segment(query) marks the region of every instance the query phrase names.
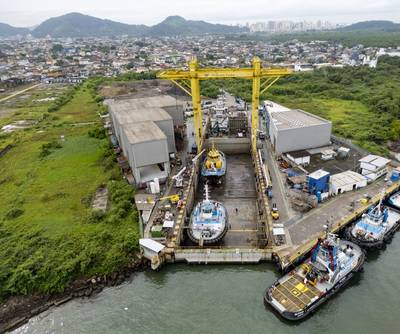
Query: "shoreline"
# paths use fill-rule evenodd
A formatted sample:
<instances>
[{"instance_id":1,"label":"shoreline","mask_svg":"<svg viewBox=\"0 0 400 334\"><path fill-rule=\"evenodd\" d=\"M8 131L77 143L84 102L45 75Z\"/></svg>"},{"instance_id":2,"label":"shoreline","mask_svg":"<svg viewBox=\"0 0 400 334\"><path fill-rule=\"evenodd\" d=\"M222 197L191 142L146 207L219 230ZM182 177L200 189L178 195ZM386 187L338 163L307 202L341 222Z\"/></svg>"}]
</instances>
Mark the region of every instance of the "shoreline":
<instances>
[{"instance_id":1,"label":"shoreline","mask_svg":"<svg viewBox=\"0 0 400 334\"><path fill-rule=\"evenodd\" d=\"M125 282L135 273L146 268L146 261L139 253L127 266L116 272L102 276L94 276L90 278L84 278L78 279L73 282L66 288L64 292L56 294L40 294L25 296L12 296L4 303L0 305L0 333L5 333L14 330L28 322L32 317L36 316L52 307L56 307L76 298L88 298L98 294L105 288L119 285Z\"/></svg>"}]
</instances>

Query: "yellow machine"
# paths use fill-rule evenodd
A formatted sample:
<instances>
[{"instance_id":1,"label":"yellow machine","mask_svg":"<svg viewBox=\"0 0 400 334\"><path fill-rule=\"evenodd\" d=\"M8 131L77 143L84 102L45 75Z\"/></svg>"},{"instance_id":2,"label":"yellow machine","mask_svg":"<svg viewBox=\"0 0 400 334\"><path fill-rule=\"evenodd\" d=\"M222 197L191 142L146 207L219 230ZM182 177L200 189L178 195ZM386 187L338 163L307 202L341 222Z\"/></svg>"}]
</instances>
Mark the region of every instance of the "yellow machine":
<instances>
[{"instance_id":1,"label":"yellow machine","mask_svg":"<svg viewBox=\"0 0 400 334\"><path fill-rule=\"evenodd\" d=\"M272 206L271 215L274 220L280 219L279 218L279 212L277 208L275 202Z\"/></svg>"},{"instance_id":2,"label":"yellow machine","mask_svg":"<svg viewBox=\"0 0 400 334\"><path fill-rule=\"evenodd\" d=\"M361 204L366 205L370 202L371 198L371 196L367 194L365 194L363 198L360 200Z\"/></svg>"},{"instance_id":3,"label":"yellow machine","mask_svg":"<svg viewBox=\"0 0 400 334\"><path fill-rule=\"evenodd\" d=\"M157 201L170 200L171 203L173 204L177 203L180 199L180 196L178 194L175 194L171 195L163 197L157 199ZM152 198L150 197L149 196L148 202L150 203L152 202Z\"/></svg>"},{"instance_id":4,"label":"yellow machine","mask_svg":"<svg viewBox=\"0 0 400 334\"><path fill-rule=\"evenodd\" d=\"M212 146L207 155L207 158L205 162L205 166L207 169L211 169L214 167L218 169L219 169L222 167L223 163L220 153L215 147L214 142Z\"/></svg>"},{"instance_id":5,"label":"yellow machine","mask_svg":"<svg viewBox=\"0 0 400 334\"><path fill-rule=\"evenodd\" d=\"M291 70L282 68L274 69L266 69L262 68L261 61L258 57L253 57L252 68L200 68L197 59L193 58L189 63L189 70L170 70L159 72L156 76L161 79L166 79L170 80L190 96L192 97L195 130L197 150L201 153L204 139L203 132L203 121L201 105L200 80L239 78L252 80L252 101L251 130L252 148L256 152L256 146L258 123L258 112L260 95L266 91L281 77L290 74Z\"/></svg>"},{"instance_id":6,"label":"yellow machine","mask_svg":"<svg viewBox=\"0 0 400 334\"><path fill-rule=\"evenodd\" d=\"M160 201L165 200L170 200L170 202L174 204L178 202L180 200L180 196L177 194L172 194L174 195L167 196L160 198Z\"/></svg>"}]
</instances>

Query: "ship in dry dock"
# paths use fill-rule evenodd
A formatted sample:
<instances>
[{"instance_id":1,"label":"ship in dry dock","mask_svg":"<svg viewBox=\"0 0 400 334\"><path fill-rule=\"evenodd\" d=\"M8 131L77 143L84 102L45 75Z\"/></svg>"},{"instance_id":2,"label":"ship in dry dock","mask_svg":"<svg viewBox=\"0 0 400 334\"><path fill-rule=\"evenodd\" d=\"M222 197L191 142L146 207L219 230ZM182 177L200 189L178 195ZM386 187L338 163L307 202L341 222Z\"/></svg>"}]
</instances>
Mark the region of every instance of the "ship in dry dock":
<instances>
[{"instance_id":1,"label":"ship in dry dock","mask_svg":"<svg viewBox=\"0 0 400 334\"><path fill-rule=\"evenodd\" d=\"M188 233L189 238L194 242L200 244L210 244L215 243L223 239L228 229L228 218L226 209L222 203L210 199L208 186L206 183L205 188L205 199L196 205L192 213Z\"/></svg>"}]
</instances>

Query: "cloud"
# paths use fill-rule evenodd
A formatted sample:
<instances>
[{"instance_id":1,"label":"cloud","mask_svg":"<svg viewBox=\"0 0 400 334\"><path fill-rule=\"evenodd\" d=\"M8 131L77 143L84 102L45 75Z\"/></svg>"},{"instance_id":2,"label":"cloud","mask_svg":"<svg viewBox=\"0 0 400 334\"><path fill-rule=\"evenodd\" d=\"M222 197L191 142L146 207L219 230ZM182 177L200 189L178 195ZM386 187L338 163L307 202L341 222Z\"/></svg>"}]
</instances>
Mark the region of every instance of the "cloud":
<instances>
[{"instance_id":1,"label":"cloud","mask_svg":"<svg viewBox=\"0 0 400 334\"><path fill-rule=\"evenodd\" d=\"M400 13L400 2L396 0L337 0L333 1L313 0L285 0L281 1L271 0L150 0L143 1L107 0L61 0L57 1L51 0L0 0L0 21L21 25L34 25L50 17L73 11L129 23L152 24L157 23L169 15L179 15L192 19L202 19L214 22L232 22L263 21L278 19L325 19L350 22L369 19L385 19L398 20L399 16L394 13Z\"/></svg>"}]
</instances>

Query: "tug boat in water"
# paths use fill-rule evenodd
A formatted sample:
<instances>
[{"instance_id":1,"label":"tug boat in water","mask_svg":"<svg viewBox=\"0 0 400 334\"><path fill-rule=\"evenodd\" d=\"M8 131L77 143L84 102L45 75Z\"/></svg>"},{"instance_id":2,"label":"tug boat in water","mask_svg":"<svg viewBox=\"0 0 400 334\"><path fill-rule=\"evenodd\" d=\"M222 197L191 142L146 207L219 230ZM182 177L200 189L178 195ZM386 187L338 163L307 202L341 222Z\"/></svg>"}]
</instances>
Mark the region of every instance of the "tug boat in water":
<instances>
[{"instance_id":1,"label":"tug boat in water","mask_svg":"<svg viewBox=\"0 0 400 334\"><path fill-rule=\"evenodd\" d=\"M398 192L389 197L388 203L392 206L398 210L400 210L400 192Z\"/></svg>"},{"instance_id":2,"label":"tug boat in water","mask_svg":"<svg viewBox=\"0 0 400 334\"><path fill-rule=\"evenodd\" d=\"M196 205L192 213L189 225L188 234L189 238L194 242L199 244L199 245L216 243L224 237L228 229L228 220L226 208L224 207L222 203L209 199L208 186L206 183L205 188L205 199Z\"/></svg>"},{"instance_id":3,"label":"tug boat in water","mask_svg":"<svg viewBox=\"0 0 400 334\"><path fill-rule=\"evenodd\" d=\"M206 179L221 181L221 178L225 175L226 171L226 159L224 153L216 149L214 143L213 143L211 148L207 154L206 158L204 161L201 172L202 176L208 178Z\"/></svg>"},{"instance_id":4,"label":"tug boat in water","mask_svg":"<svg viewBox=\"0 0 400 334\"><path fill-rule=\"evenodd\" d=\"M384 194L382 194L380 201L375 207L373 207L356 222L354 226L349 227L346 231L346 235L347 239L366 249L377 248L379 249L384 247L386 243L390 241L394 234L400 228L400 213L382 204Z\"/></svg>"},{"instance_id":5,"label":"tug boat in water","mask_svg":"<svg viewBox=\"0 0 400 334\"><path fill-rule=\"evenodd\" d=\"M365 259L364 251L354 243L339 239L335 234L328 234L324 240L319 240L313 249L310 258L290 272L276 281L271 287L267 289L264 295L264 304L272 306L280 315L289 320L299 320L306 317L325 301L338 291L344 285L348 282L355 273L361 270Z\"/></svg>"}]
</instances>

